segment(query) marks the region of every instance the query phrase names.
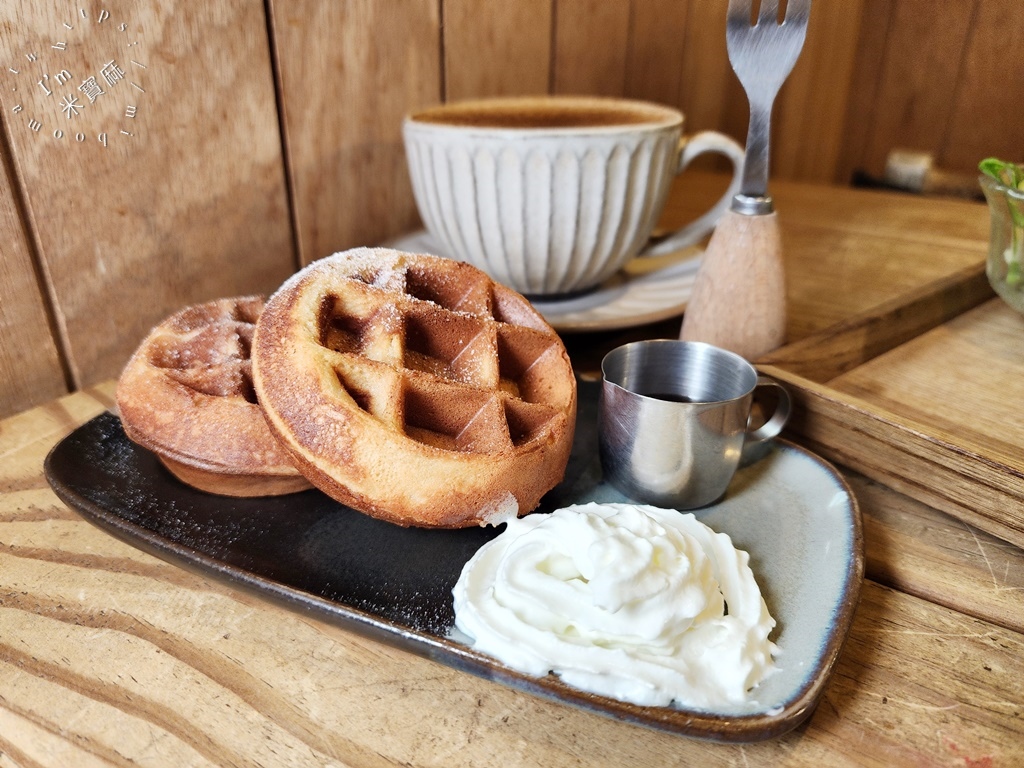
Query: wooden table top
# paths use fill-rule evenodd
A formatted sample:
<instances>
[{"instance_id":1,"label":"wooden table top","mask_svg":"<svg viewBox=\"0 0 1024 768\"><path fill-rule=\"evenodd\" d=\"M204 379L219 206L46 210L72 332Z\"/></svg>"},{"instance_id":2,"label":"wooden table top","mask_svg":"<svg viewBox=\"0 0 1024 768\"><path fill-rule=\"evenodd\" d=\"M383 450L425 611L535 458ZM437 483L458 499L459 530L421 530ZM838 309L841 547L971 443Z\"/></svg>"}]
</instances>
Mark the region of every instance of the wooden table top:
<instances>
[{"instance_id":1,"label":"wooden table top","mask_svg":"<svg viewBox=\"0 0 1024 768\"><path fill-rule=\"evenodd\" d=\"M114 405L111 382L0 421L0 766L190 765L480 766L709 765L772 766L870 765L1007 766L1024 764L1024 551L844 469L862 507L868 572L849 638L823 698L809 722L773 741L743 745L713 744L651 731L532 697L357 636L180 570L102 533L60 503L43 478L43 459L51 447L72 429ZM988 232L987 211L979 204L790 183L775 186L789 275L792 341L921 283L983 260ZM640 329L566 337L580 368L590 368L604 348L631 337L674 335L677 319ZM715 188L717 177L687 176L678 184L664 218L667 227L686 218Z\"/></svg>"}]
</instances>

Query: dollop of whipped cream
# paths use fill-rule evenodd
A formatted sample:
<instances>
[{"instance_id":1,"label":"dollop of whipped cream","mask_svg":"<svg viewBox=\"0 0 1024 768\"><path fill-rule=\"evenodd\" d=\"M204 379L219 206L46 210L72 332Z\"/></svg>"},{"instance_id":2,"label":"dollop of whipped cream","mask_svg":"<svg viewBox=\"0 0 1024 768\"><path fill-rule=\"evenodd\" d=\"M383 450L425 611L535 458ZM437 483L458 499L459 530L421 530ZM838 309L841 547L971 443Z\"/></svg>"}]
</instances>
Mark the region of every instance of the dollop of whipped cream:
<instances>
[{"instance_id":1,"label":"dollop of whipped cream","mask_svg":"<svg viewBox=\"0 0 1024 768\"><path fill-rule=\"evenodd\" d=\"M528 675L541 676L553 671L569 685L604 696L648 706L679 705L706 708L746 702L749 691L774 671L777 648L767 637L775 625L748 563L748 553L736 549L727 534L717 533L691 515L644 505L591 503L509 521L505 531L482 547L465 566L453 591L457 629L472 639L472 647Z\"/></svg>"}]
</instances>

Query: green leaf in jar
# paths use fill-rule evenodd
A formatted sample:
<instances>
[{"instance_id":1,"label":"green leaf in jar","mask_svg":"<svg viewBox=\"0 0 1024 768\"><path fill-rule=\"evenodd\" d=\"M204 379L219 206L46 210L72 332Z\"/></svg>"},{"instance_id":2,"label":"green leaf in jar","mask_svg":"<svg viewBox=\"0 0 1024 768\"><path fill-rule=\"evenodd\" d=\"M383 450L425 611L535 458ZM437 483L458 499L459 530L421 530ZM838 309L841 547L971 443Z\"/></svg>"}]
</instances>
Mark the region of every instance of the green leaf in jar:
<instances>
[{"instance_id":1,"label":"green leaf in jar","mask_svg":"<svg viewBox=\"0 0 1024 768\"><path fill-rule=\"evenodd\" d=\"M991 177L1004 186L1016 189L1024 189L1024 166L1019 164L990 157L983 160L979 163L979 171Z\"/></svg>"}]
</instances>

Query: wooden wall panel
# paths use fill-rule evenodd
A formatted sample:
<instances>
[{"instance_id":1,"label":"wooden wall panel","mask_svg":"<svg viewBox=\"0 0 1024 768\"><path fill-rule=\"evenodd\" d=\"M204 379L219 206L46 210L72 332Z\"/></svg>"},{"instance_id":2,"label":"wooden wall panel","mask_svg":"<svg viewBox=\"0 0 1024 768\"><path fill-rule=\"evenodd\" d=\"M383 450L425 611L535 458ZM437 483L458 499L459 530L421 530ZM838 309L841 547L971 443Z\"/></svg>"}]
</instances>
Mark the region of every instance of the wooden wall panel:
<instances>
[{"instance_id":1,"label":"wooden wall panel","mask_svg":"<svg viewBox=\"0 0 1024 768\"><path fill-rule=\"evenodd\" d=\"M52 334L41 290L33 268L27 235L19 217L7 163L0 161L0 419L13 414L40 402L67 393L67 388L59 357L57 341Z\"/></svg>"},{"instance_id":2,"label":"wooden wall panel","mask_svg":"<svg viewBox=\"0 0 1024 768\"><path fill-rule=\"evenodd\" d=\"M936 148L936 160L941 168L973 173L981 159L992 156L1024 162L1024 76L1021 43L1024 38L1024 5L1018 0L986 0L978 3L956 85L951 118L941 143Z\"/></svg>"},{"instance_id":3,"label":"wooden wall panel","mask_svg":"<svg viewBox=\"0 0 1024 768\"><path fill-rule=\"evenodd\" d=\"M345 248L377 244L398 233L412 229L418 223L401 138L402 118L411 110L441 101L439 0L357 0L325 3L318 0L270 0L282 98L282 107L301 258L303 264Z\"/></svg>"},{"instance_id":4,"label":"wooden wall panel","mask_svg":"<svg viewBox=\"0 0 1024 768\"><path fill-rule=\"evenodd\" d=\"M235 0L187 6L168 0L148 0L116 5L87 0L20 0L0 6L0 100L32 231L54 299L55 321L67 345L68 365L76 387L115 375L150 326L184 304L226 295L271 290L295 267L264 12L261 0Z\"/></svg>"},{"instance_id":5,"label":"wooden wall panel","mask_svg":"<svg viewBox=\"0 0 1024 768\"><path fill-rule=\"evenodd\" d=\"M203 6L168 0L105 3L95 0L11 0L0 5L0 100L11 175L25 209L12 205L10 191L0 185L0 375L0 404L46 399L69 383L77 387L115 374L149 326L185 303L236 293L271 290L298 265L342 248L379 242L419 226L401 143L401 119L409 110L439 101L495 95L576 92L622 95L676 105L687 115L687 131L715 129L745 140L747 99L728 62L724 36L727 0L338 0L228 0ZM1023 160L1024 124L1018 117L1024 82L1015 45L1024 32L1024 5L1016 0L967 0L936 5L926 0L814 0L806 49L776 103L772 178L848 182L855 170L881 177L888 153L896 147L931 151L942 169L972 173L979 158L993 153ZM92 98L84 88L88 76L106 92Z\"/></svg>"},{"instance_id":6,"label":"wooden wall panel","mask_svg":"<svg viewBox=\"0 0 1024 768\"><path fill-rule=\"evenodd\" d=\"M677 0L646 0L639 2L633 1L630 28L630 43L626 68L626 96L675 106L679 105L683 75L684 44L690 3Z\"/></svg>"},{"instance_id":7,"label":"wooden wall panel","mask_svg":"<svg viewBox=\"0 0 1024 768\"><path fill-rule=\"evenodd\" d=\"M940 8L931 0L901 0L894 5L884 52L881 78L868 121L868 140L858 164L861 169L877 177L883 176L886 159L891 149L938 150L942 145L954 116L954 95L969 32L978 0L942 3ZM993 82L984 89L990 94L996 86ZM1018 2L1018 16L1023 11Z\"/></svg>"},{"instance_id":8,"label":"wooden wall panel","mask_svg":"<svg viewBox=\"0 0 1024 768\"><path fill-rule=\"evenodd\" d=\"M771 173L779 178L824 182L832 182L843 148L843 130L846 120L850 84L855 62L863 5L862 0L846 0L841 3L820 1L812 4L805 45L792 72L783 85L777 98L773 115Z\"/></svg>"},{"instance_id":9,"label":"wooden wall panel","mask_svg":"<svg viewBox=\"0 0 1024 768\"><path fill-rule=\"evenodd\" d=\"M558 94L581 94L623 97L626 85L626 67L630 41L630 0L556 0L554 23L555 36L554 69L552 92Z\"/></svg>"},{"instance_id":10,"label":"wooden wall panel","mask_svg":"<svg viewBox=\"0 0 1024 768\"><path fill-rule=\"evenodd\" d=\"M729 63L725 34L728 0L687 0L688 4L683 40L682 74L677 105L685 115L687 132L692 133L703 130L717 130L732 137L742 144L745 140L748 120L747 98ZM711 156L698 159L693 168L729 171L729 164L722 157ZM643 41L637 41L637 45L643 45Z\"/></svg>"},{"instance_id":11,"label":"wooden wall panel","mask_svg":"<svg viewBox=\"0 0 1024 768\"><path fill-rule=\"evenodd\" d=\"M871 131L884 74L885 52L896 0L863 0L862 16L851 77L849 82L845 121L841 132L842 148L832 179L833 183L849 184L857 172L863 170L863 159L872 140Z\"/></svg>"},{"instance_id":12,"label":"wooden wall panel","mask_svg":"<svg viewBox=\"0 0 1024 768\"><path fill-rule=\"evenodd\" d=\"M551 83L553 0L516 0L512 2L483 2L479 0L442 0L444 16L444 96L446 101L493 96L548 93Z\"/></svg>"}]
</instances>

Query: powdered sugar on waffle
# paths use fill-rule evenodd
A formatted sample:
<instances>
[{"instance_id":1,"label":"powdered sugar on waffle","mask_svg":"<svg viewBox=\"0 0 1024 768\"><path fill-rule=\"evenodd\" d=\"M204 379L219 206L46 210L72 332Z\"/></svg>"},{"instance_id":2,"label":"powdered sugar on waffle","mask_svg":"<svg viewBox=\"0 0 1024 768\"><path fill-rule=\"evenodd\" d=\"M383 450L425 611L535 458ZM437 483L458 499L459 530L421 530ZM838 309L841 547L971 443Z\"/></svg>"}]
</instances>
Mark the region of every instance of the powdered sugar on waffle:
<instances>
[{"instance_id":1,"label":"powdered sugar on waffle","mask_svg":"<svg viewBox=\"0 0 1024 768\"><path fill-rule=\"evenodd\" d=\"M271 424L313 483L348 506L402 524L450 527L503 522L535 508L541 495L561 479L571 446L576 400L571 363L555 332L524 299L470 265L437 257L362 247L316 261L286 281L269 301L257 327L253 353L256 392ZM339 434L333 421L346 426Z\"/></svg>"}]
</instances>

